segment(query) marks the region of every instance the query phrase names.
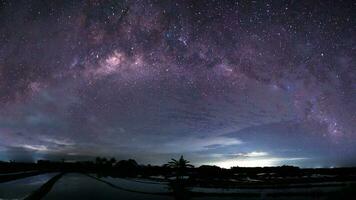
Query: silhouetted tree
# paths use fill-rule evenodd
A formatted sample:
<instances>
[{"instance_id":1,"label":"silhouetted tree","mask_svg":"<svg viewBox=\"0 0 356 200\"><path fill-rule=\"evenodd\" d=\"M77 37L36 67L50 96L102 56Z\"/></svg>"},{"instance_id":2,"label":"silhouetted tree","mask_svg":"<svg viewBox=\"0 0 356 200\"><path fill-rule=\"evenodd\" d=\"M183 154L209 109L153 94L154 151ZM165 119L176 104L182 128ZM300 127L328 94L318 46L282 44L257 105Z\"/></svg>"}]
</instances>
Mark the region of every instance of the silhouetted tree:
<instances>
[{"instance_id":1,"label":"silhouetted tree","mask_svg":"<svg viewBox=\"0 0 356 200\"><path fill-rule=\"evenodd\" d=\"M101 165L102 164L102 160L101 157L96 157L95 161L96 165Z\"/></svg>"},{"instance_id":2,"label":"silhouetted tree","mask_svg":"<svg viewBox=\"0 0 356 200\"><path fill-rule=\"evenodd\" d=\"M180 177L181 179L185 172L186 172L187 168L191 168L195 166L192 165L188 163L190 163L190 161L184 159L183 155L182 155L179 160L173 159L172 157L171 161L167 162L169 163L165 165L168 166L176 170L177 181Z\"/></svg>"},{"instance_id":3,"label":"silhouetted tree","mask_svg":"<svg viewBox=\"0 0 356 200\"><path fill-rule=\"evenodd\" d=\"M108 161L109 160L105 157L104 157L100 160L102 160L102 164L105 165L107 165Z\"/></svg>"},{"instance_id":4,"label":"silhouetted tree","mask_svg":"<svg viewBox=\"0 0 356 200\"><path fill-rule=\"evenodd\" d=\"M116 163L114 167L118 170L119 174L121 174L121 176L125 176L129 177L132 176L136 176L138 172L139 168L139 166L135 160L131 159L127 160L121 160L117 162Z\"/></svg>"},{"instance_id":5,"label":"silhouetted tree","mask_svg":"<svg viewBox=\"0 0 356 200\"><path fill-rule=\"evenodd\" d=\"M198 170L200 178L215 178L221 176L222 169L221 168L217 166L203 165L199 167Z\"/></svg>"},{"instance_id":6,"label":"silhouetted tree","mask_svg":"<svg viewBox=\"0 0 356 200\"><path fill-rule=\"evenodd\" d=\"M109 160L110 166L112 166L116 163L116 159L113 157Z\"/></svg>"},{"instance_id":7,"label":"silhouetted tree","mask_svg":"<svg viewBox=\"0 0 356 200\"><path fill-rule=\"evenodd\" d=\"M169 185L171 190L173 191L173 195L176 200L190 199L190 191L188 190L186 181L182 178L188 168L190 168L195 167L192 165L188 163L190 163L189 161L184 159L183 155L182 155L179 160L173 159L171 159L165 166L172 168L176 171L176 179L175 181L171 181Z\"/></svg>"}]
</instances>

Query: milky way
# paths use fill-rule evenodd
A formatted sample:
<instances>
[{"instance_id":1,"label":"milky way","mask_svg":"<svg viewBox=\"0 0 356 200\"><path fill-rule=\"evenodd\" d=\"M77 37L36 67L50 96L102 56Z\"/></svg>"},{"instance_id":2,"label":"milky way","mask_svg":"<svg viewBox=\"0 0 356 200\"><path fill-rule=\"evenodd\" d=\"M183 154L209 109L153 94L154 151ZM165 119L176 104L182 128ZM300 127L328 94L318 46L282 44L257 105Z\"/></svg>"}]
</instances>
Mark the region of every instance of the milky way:
<instances>
[{"instance_id":1,"label":"milky way","mask_svg":"<svg viewBox=\"0 0 356 200\"><path fill-rule=\"evenodd\" d=\"M73 159L91 159L96 156L114 156L120 159L133 157L141 163L163 164L171 157L183 154L195 164L215 164L225 167L291 164L305 167L328 166L347 166L356 164L356 96L355 31L356 25L355 4L351 1L135 1L0 1L0 160Z\"/></svg>"}]
</instances>

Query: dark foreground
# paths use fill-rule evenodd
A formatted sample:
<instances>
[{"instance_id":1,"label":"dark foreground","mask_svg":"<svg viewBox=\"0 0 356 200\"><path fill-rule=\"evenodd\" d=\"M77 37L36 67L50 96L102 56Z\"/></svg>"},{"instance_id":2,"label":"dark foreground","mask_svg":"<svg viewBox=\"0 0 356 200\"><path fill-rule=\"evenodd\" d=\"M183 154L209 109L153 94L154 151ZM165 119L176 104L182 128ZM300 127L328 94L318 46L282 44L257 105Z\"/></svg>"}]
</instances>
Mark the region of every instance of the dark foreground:
<instances>
[{"instance_id":1,"label":"dark foreground","mask_svg":"<svg viewBox=\"0 0 356 200\"><path fill-rule=\"evenodd\" d=\"M0 163L0 199L133 199L137 200L144 199L265 199L352 199L356 194L356 168L315 169L301 169L289 166L261 168L241 168L223 169L212 166L203 166L196 168L177 169L166 166L141 166L132 160L128 160L109 165L108 163L59 163L45 162L41 161L35 164L15 163Z\"/></svg>"}]
</instances>

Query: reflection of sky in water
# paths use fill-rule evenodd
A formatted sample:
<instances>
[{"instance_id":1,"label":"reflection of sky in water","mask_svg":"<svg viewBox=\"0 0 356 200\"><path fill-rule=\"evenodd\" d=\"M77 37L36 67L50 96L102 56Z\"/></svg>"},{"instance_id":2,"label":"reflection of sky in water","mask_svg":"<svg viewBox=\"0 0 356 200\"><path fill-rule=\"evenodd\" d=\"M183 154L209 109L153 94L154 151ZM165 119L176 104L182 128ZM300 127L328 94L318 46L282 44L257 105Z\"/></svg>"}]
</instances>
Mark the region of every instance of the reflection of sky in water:
<instances>
[{"instance_id":1,"label":"reflection of sky in water","mask_svg":"<svg viewBox=\"0 0 356 200\"><path fill-rule=\"evenodd\" d=\"M104 178L100 179L110 183L120 188L113 188L108 184L82 174L72 174L67 174L57 181L51 190L44 198L45 200L80 199L112 199L153 200L160 200L175 199L171 196L144 194L138 192L159 193L163 193L168 192L168 187L167 183L140 179ZM49 173L41 175L26 178L12 181L0 184L0 200L7 199L22 199L28 196L32 192L36 190L40 187L57 173ZM223 193L227 194L232 193L246 193L261 194L261 196L268 194L281 192L280 189L256 189L252 188L248 189L230 189L208 188L195 187L190 189L195 192L210 193ZM285 189L282 192L294 192L298 193L322 191L327 192L336 191L340 189L340 187L335 186L329 187L295 188ZM199 198L193 198L194 200L201 199L209 199L213 200L218 199L236 199L236 197L205 197ZM305 199L306 196L299 196L292 199ZM126 189L137 191L137 192L126 191ZM256 199L260 199L258 194ZM275 200L280 198L271 198ZM256 197L248 198L249 199L253 199Z\"/></svg>"},{"instance_id":2,"label":"reflection of sky in water","mask_svg":"<svg viewBox=\"0 0 356 200\"><path fill-rule=\"evenodd\" d=\"M172 197L168 196L163 196L142 194L124 191L122 190L113 188L106 184L84 175L80 174L66 174L57 182L49 193L45 196L44 200L55 199L114 199L122 199L145 200L156 199L160 200L173 199ZM115 184L119 185L117 186L124 187L130 189L137 189L141 184L141 188L147 188L155 184L148 184L138 183L131 181L120 179L115 180ZM156 185L154 185L150 192L156 192ZM164 188L164 185L159 186ZM111 181L113 179L107 178Z\"/></svg>"},{"instance_id":3,"label":"reflection of sky in water","mask_svg":"<svg viewBox=\"0 0 356 200\"><path fill-rule=\"evenodd\" d=\"M3 183L0 183L0 199L6 199L23 198L27 196L32 192L36 190L40 187L57 173L46 173L48 174L44 174L15 180Z\"/></svg>"},{"instance_id":4,"label":"reflection of sky in water","mask_svg":"<svg viewBox=\"0 0 356 200\"><path fill-rule=\"evenodd\" d=\"M316 186L312 187L304 187L284 188L271 188L273 189L267 188L262 189L248 188L212 188L195 187L190 190L194 192L211 193L216 193L231 194L238 193L253 194L257 193L264 194L273 194L283 192L292 194L293 193L316 193L321 191L326 192L336 192L340 190L344 186L341 184L334 183L335 185L328 187L323 186L317 187Z\"/></svg>"},{"instance_id":5,"label":"reflection of sky in water","mask_svg":"<svg viewBox=\"0 0 356 200\"><path fill-rule=\"evenodd\" d=\"M110 178L101 178L104 180L120 187L127 189L131 189L144 192L169 192L168 189L168 185L169 184L165 183L158 184L158 182L152 182L136 180L132 179L128 179L114 178L108 177Z\"/></svg>"}]
</instances>

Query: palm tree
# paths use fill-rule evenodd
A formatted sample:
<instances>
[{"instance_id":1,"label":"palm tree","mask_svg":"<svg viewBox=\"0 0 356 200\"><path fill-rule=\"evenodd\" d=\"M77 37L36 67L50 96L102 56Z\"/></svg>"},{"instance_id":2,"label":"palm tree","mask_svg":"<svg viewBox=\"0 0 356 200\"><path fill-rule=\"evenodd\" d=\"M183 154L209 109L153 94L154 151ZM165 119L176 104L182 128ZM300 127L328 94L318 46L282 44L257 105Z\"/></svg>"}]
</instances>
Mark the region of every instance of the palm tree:
<instances>
[{"instance_id":1,"label":"palm tree","mask_svg":"<svg viewBox=\"0 0 356 200\"><path fill-rule=\"evenodd\" d=\"M182 178L183 175L187 168L191 168L194 167L194 166L190 164L189 165L190 161L184 159L183 155L182 154L179 160L177 160L172 158L171 161L167 162L169 163L165 165L172 168L174 168L176 170L177 180Z\"/></svg>"},{"instance_id":2,"label":"palm tree","mask_svg":"<svg viewBox=\"0 0 356 200\"><path fill-rule=\"evenodd\" d=\"M173 192L174 197L178 200L183 199L189 199L190 193L187 187L187 183L186 180L182 179L183 176L186 171L187 168L191 168L195 166L192 165L188 163L190 163L189 161L184 159L183 155L182 155L179 160L173 159L166 164L165 166L172 168L176 170L176 180L170 182L169 186Z\"/></svg>"}]
</instances>

